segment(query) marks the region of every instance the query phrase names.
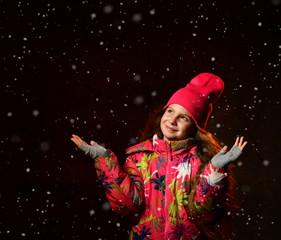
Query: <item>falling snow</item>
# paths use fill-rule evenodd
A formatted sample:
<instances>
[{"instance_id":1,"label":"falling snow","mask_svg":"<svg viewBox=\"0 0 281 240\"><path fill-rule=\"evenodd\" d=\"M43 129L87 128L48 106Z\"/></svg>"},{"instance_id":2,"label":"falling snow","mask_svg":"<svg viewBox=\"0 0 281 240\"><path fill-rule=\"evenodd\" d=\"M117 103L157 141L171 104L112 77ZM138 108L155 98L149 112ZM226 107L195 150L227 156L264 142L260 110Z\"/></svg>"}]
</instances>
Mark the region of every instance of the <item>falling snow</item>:
<instances>
[{"instance_id":1,"label":"falling snow","mask_svg":"<svg viewBox=\"0 0 281 240\"><path fill-rule=\"evenodd\" d=\"M142 104L144 101L144 97L142 96L138 96L134 99L134 103L138 105Z\"/></svg>"},{"instance_id":2,"label":"falling snow","mask_svg":"<svg viewBox=\"0 0 281 240\"><path fill-rule=\"evenodd\" d=\"M39 111L38 110L34 110L32 113L33 116L36 117L39 115Z\"/></svg>"},{"instance_id":3,"label":"falling snow","mask_svg":"<svg viewBox=\"0 0 281 240\"><path fill-rule=\"evenodd\" d=\"M1 178L1 220L0 239L43 239L47 237L55 239L127 239L132 221L113 212L95 172L95 161L84 156L70 140L72 134L77 134L87 141L94 140L118 153L118 160L122 165L126 158L124 151L127 147L138 143L148 115L156 105L161 108L175 90L185 86L189 80L199 72L206 71L218 74L226 83L221 97L213 106L207 129L217 137L222 145L232 146L237 135L243 135L250 142L233 168L241 196L241 206L237 212L227 211L227 215L235 217L236 231L232 234L238 239L278 239L279 233L280 165L280 66L281 58L280 31L280 0L233 2L230 8L220 1L199 2L195 1L155 1L148 3L144 1L81 1L36 2L20 1L15 4L8 1L1 1L1 87L1 136L0 140ZM208 153L208 149L204 147L201 151Z\"/></svg>"}]
</instances>

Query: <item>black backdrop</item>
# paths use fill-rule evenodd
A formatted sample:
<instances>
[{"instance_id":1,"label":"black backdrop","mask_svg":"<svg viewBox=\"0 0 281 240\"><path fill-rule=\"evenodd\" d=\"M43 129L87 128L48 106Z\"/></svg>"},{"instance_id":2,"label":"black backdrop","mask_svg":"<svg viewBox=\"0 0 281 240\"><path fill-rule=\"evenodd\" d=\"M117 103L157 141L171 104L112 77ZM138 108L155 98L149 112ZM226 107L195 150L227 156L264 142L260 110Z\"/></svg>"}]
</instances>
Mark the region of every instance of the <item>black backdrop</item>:
<instances>
[{"instance_id":1,"label":"black backdrop","mask_svg":"<svg viewBox=\"0 0 281 240\"><path fill-rule=\"evenodd\" d=\"M138 137L152 108L164 104L175 90L184 86L196 75L202 72L211 72L220 76L225 82L225 89L219 101L215 104L207 129L216 135L222 143L231 146L234 142L236 135L244 135L249 143L234 169L234 175L240 187L242 207L235 219L235 239L278 239L280 223L280 73L281 45L280 0L248 1L147 1L136 0L114 1L67 0L53 1L34 0L26 1L0 0L1 93L0 180L0 239L126 239L132 223L129 217L121 217L110 210L103 191L97 179L92 161L76 148L70 139L73 132L87 141L96 140L113 150L118 156L121 164L125 161L125 149L138 141Z\"/></svg>"}]
</instances>

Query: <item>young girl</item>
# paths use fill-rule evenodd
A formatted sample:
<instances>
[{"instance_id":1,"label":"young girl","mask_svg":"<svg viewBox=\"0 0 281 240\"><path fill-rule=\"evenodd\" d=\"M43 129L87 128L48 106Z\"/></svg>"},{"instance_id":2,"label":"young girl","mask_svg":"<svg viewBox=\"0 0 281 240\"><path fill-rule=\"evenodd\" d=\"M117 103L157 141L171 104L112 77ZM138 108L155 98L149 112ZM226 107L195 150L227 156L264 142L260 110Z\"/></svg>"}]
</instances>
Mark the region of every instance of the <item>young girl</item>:
<instances>
[{"instance_id":1,"label":"young girl","mask_svg":"<svg viewBox=\"0 0 281 240\"><path fill-rule=\"evenodd\" d=\"M130 238L135 240L144 239L167 239L171 240L186 239L202 239L206 236L215 239L222 238L214 232L216 222L221 216L226 200L226 191L229 186L228 181L229 177L228 166L238 158L246 144L242 137L237 138L232 148L227 153L227 145L222 149L214 136L205 130L208 118L212 110L212 104L219 99L225 83L217 76L209 73L201 73L183 88L175 92L166 105L156 118L152 129L153 135L144 134L144 138L149 138L144 141L127 149L128 157L122 169L115 154L110 150L104 148L92 140L89 145L74 134L71 139L83 152L94 159L97 175L105 189L106 195L111 205L113 210L123 215L127 214L138 213L140 217L138 224L133 227L130 233Z\"/></svg>"}]
</instances>

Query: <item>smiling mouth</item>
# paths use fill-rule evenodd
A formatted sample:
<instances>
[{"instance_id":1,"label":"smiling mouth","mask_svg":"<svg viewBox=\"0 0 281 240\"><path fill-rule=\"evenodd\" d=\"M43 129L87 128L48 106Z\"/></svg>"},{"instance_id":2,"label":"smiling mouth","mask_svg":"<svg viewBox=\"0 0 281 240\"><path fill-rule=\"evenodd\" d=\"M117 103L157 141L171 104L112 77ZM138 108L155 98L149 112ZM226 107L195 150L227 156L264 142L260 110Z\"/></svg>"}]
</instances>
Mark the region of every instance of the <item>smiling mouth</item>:
<instances>
[{"instance_id":1,"label":"smiling mouth","mask_svg":"<svg viewBox=\"0 0 281 240\"><path fill-rule=\"evenodd\" d=\"M166 129L170 132L176 132L176 130L166 125L165 124Z\"/></svg>"}]
</instances>

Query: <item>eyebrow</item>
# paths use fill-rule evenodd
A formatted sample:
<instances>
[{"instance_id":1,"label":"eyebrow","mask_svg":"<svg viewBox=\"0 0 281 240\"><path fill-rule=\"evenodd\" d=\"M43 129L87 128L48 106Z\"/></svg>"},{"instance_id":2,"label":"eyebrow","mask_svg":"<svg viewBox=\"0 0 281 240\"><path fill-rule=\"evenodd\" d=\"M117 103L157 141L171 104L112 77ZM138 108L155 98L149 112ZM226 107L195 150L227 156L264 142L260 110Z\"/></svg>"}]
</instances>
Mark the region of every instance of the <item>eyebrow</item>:
<instances>
[{"instance_id":1,"label":"eyebrow","mask_svg":"<svg viewBox=\"0 0 281 240\"><path fill-rule=\"evenodd\" d=\"M189 115L185 114L179 114L185 116L189 118L193 118ZM175 111L172 107L168 106L168 110L169 108L172 109L174 111Z\"/></svg>"}]
</instances>

